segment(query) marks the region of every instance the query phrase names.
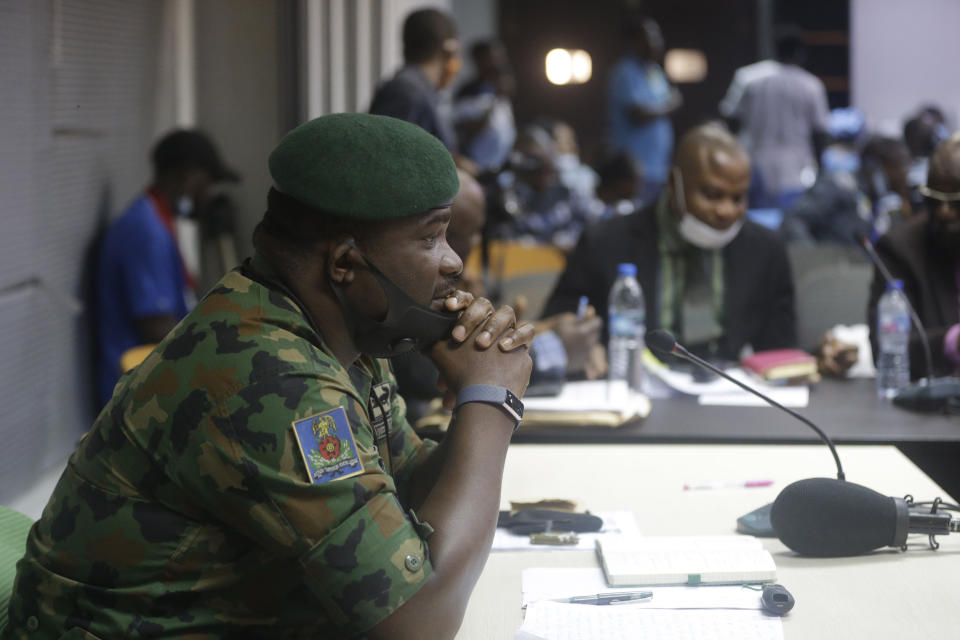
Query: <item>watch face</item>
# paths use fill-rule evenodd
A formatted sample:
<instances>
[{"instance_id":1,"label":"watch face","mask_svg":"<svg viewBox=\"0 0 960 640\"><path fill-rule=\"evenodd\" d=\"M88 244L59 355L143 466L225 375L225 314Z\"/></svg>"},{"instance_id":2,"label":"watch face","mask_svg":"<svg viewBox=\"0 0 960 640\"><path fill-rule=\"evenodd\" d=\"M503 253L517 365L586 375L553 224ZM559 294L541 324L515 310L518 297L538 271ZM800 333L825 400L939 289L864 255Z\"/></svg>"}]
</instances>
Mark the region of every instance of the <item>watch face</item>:
<instances>
[{"instance_id":1,"label":"watch face","mask_svg":"<svg viewBox=\"0 0 960 640\"><path fill-rule=\"evenodd\" d=\"M504 406L510 410L516 415L516 419L519 420L522 418L524 411L524 405L513 393L507 390Z\"/></svg>"}]
</instances>

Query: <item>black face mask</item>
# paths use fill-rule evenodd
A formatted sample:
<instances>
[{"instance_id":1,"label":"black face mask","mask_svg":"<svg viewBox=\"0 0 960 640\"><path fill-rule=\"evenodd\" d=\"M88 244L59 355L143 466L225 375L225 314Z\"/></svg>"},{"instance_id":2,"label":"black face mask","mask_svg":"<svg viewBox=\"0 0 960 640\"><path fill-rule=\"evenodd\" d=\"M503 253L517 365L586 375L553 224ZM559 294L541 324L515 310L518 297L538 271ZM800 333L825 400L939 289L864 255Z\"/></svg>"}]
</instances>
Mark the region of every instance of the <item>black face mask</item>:
<instances>
[{"instance_id":1,"label":"black face mask","mask_svg":"<svg viewBox=\"0 0 960 640\"><path fill-rule=\"evenodd\" d=\"M435 311L417 303L387 277L361 253L362 258L378 282L387 299L388 309L384 319L374 320L356 312L347 301L341 284L331 283L334 292L344 312L345 318L351 330L354 344L361 353L378 358L389 358L415 349L421 352L448 335L459 316L458 312ZM354 245L354 250L359 251Z\"/></svg>"},{"instance_id":2,"label":"black face mask","mask_svg":"<svg viewBox=\"0 0 960 640\"><path fill-rule=\"evenodd\" d=\"M955 221L948 222L937 219L931 214L927 224L927 229L929 242L935 252L950 261L956 260L960 255L960 225Z\"/></svg>"}]
</instances>

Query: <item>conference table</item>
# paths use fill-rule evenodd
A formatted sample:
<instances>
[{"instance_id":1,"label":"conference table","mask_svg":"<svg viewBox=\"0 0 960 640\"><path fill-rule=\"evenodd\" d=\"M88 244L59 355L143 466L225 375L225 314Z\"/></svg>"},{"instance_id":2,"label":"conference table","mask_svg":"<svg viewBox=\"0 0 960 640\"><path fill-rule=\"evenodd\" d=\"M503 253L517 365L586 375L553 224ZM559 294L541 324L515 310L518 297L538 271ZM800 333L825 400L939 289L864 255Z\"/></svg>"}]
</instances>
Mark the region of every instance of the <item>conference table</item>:
<instances>
[{"instance_id":1,"label":"conference table","mask_svg":"<svg viewBox=\"0 0 960 640\"><path fill-rule=\"evenodd\" d=\"M500 508L508 508L510 500L531 501L546 498L569 498L590 511L629 509L634 513L642 535L734 534L737 517L773 500L785 485L802 478L834 475L833 460L820 446L731 445L727 446L656 444L633 447L611 444L512 446L507 455ZM784 638L796 640L840 638L859 640L960 637L951 616L960 579L960 535L940 537L941 549L932 551L925 536L909 536L907 552L884 548L863 556L844 558L807 558L796 555L773 537L762 540L777 564L777 579L796 597L796 606L783 620ZM462 640L511 639L522 621L520 581L523 569L534 567L596 567L597 561L593 552L550 549L541 552L492 552L471 599L457 639ZM911 494L921 501L943 495L943 491L893 446L839 446L848 479L890 496ZM735 482L750 478L769 478L775 483L771 487L684 491L687 482Z\"/></svg>"},{"instance_id":2,"label":"conference table","mask_svg":"<svg viewBox=\"0 0 960 640\"><path fill-rule=\"evenodd\" d=\"M651 415L616 428L598 427L553 427L521 428L513 438L513 443L621 443L644 442L675 443L737 443L802 444L820 440L815 432L794 418L772 407L700 406L692 395L653 400ZM873 379L825 379L811 386L809 406L796 410L819 426L836 442L853 444L960 443L960 416L921 413L904 410L876 397Z\"/></svg>"},{"instance_id":3,"label":"conference table","mask_svg":"<svg viewBox=\"0 0 960 640\"><path fill-rule=\"evenodd\" d=\"M960 415L929 414L905 410L877 397L873 379L854 379L825 379L811 387L808 407L796 410L816 424L838 444L893 444L949 493L960 501ZM545 443L583 444L612 443L705 443L728 444L805 444L819 441L818 434L798 420L772 407L700 406L692 396L677 396L663 399L653 399L651 415L616 428L579 426L521 428L513 437L514 444Z\"/></svg>"}]
</instances>

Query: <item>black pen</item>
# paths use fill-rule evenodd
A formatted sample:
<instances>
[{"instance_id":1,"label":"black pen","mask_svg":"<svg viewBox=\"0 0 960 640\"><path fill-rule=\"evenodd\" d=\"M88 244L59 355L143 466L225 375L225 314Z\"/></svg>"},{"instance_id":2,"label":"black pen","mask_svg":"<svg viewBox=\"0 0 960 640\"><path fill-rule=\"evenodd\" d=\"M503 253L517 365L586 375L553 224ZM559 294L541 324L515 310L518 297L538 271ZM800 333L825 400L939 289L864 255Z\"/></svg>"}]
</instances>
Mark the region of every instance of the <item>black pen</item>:
<instances>
[{"instance_id":1,"label":"black pen","mask_svg":"<svg viewBox=\"0 0 960 640\"><path fill-rule=\"evenodd\" d=\"M575 596L567 598L553 599L551 601L563 603L598 605L613 605L652 599L654 593L650 591L629 591L625 592L620 592L600 593L593 595Z\"/></svg>"}]
</instances>

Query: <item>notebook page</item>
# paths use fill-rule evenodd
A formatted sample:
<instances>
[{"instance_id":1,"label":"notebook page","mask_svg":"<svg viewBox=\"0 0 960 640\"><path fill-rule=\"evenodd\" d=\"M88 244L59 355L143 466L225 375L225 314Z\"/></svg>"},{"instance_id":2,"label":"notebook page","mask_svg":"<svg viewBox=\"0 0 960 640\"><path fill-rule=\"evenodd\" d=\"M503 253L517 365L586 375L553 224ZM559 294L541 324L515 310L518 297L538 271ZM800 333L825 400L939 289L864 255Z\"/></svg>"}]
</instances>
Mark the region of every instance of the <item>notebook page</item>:
<instances>
[{"instance_id":1,"label":"notebook page","mask_svg":"<svg viewBox=\"0 0 960 640\"><path fill-rule=\"evenodd\" d=\"M523 608L536 601L568 598L574 596L625 591L635 591L637 587L611 587L607 585L602 570L598 568L551 568L524 568L522 575ZM643 589L654 592L652 599L634 603L630 606L642 606L648 609L688 609L711 608L746 609L760 610L761 606L761 592L740 586L701 585L697 586L660 586Z\"/></svg>"},{"instance_id":2,"label":"notebook page","mask_svg":"<svg viewBox=\"0 0 960 640\"><path fill-rule=\"evenodd\" d=\"M783 640L782 622L779 617L766 615L759 611L717 609L695 610L656 610L632 605L598 606L555 603L547 601L531 604L527 609L524 621L514 638L553 640L634 640L638 638L656 638L660 640Z\"/></svg>"}]
</instances>

